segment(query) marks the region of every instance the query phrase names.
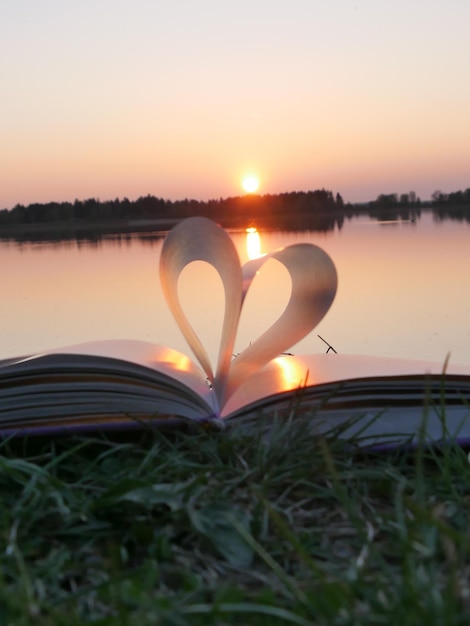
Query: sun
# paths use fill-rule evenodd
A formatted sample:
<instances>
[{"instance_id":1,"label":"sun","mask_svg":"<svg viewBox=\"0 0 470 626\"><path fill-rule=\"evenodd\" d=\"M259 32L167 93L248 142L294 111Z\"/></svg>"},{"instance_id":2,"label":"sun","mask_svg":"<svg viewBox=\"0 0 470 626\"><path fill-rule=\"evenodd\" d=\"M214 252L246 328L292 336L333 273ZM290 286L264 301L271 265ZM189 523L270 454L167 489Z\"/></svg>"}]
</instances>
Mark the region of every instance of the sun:
<instances>
[{"instance_id":1,"label":"sun","mask_svg":"<svg viewBox=\"0 0 470 626\"><path fill-rule=\"evenodd\" d=\"M252 175L251 175L244 177L242 181L242 186L246 193L255 193L259 187L259 181L257 177Z\"/></svg>"}]
</instances>

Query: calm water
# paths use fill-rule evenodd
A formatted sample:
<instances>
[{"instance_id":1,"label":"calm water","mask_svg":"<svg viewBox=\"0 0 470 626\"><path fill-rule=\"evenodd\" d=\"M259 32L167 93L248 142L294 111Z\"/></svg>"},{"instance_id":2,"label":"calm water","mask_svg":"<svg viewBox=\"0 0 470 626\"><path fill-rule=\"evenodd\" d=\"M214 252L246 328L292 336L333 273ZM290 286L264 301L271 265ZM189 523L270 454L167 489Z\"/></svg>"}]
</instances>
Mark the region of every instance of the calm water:
<instances>
[{"instance_id":1,"label":"calm water","mask_svg":"<svg viewBox=\"0 0 470 626\"><path fill-rule=\"evenodd\" d=\"M266 252L300 241L312 242L324 248L332 257L338 270L339 286L336 299L328 315L313 332L293 349L296 354L325 351L317 333L332 344L338 352L444 360L449 351L453 362L470 363L470 225L451 221L435 223L431 215L424 214L419 221L382 224L362 218L346 221L342 229L327 234L310 232L231 233L243 262L257 250ZM0 326L0 358L31 353L84 341L114 338L136 338L168 345L190 354L164 303L159 285L158 264L162 239L130 237L102 240L99 244L82 243L20 244L0 241L1 287ZM222 295L218 278L211 269L199 264L185 270L180 283L181 297L196 328L214 360L217 352L219 323L222 311ZM272 260L259 277L248 297L237 342L237 351L243 349L274 321L284 307L289 295L289 281L283 267Z\"/></svg>"}]
</instances>

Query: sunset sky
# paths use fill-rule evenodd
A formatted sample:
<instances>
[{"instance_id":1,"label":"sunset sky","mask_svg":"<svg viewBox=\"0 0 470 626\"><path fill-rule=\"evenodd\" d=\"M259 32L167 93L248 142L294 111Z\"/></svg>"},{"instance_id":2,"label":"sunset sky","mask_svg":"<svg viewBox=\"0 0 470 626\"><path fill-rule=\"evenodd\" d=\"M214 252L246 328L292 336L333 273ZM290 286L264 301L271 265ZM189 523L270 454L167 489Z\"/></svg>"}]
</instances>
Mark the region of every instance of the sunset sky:
<instances>
[{"instance_id":1,"label":"sunset sky","mask_svg":"<svg viewBox=\"0 0 470 626\"><path fill-rule=\"evenodd\" d=\"M240 195L242 178L250 174L260 178L259 194L324 188L341 193L347 202L367 201L382 193L415 191L424 200L437 188L445 192L470 187L470 0L238 0L234 2L219 0L2 0L0 14L0 209L33 202L62 201L95 197L102 200L151 194L168 199L192 198L205 199Z\"/></svg>"}]
</instances>

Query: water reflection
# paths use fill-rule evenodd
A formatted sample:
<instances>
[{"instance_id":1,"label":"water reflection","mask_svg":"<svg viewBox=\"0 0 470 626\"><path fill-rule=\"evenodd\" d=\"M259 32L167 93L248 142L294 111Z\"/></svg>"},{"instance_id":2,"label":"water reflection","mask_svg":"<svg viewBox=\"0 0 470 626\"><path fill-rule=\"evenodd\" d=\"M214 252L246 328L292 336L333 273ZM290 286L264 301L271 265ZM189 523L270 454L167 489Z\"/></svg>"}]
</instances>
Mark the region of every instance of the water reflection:
<instances>
[{"instance_id":1,"label":"water reflection","mask_svg":"<svg viewBox=\"0 0 470 626\"><path fill-rule=\"evenodd\" d=\"M60 229L52 232L40 230L38 232L32 231L5 236L0 233L0 245L4 247L11 246L21 250L39 249L44 248L68 249L73 248L80 249L99 248L104 244L118 246L129 246L136 242L140 242L144 245L151 246L161 243L167 232L133 232L101 233L93 230L64 232Z\"/></svg>"},{"instance_id":2,"label":"water reflection","mask_svg":"<svg viewBox=\"0 0 470 626\"><path fill-rule=\"evenodd\" d=\"M248 259L250 260L258 258L262 256L261 247L261 241L259 233L255 227L250 227L246 229L246 248Z\"/></svg>"},{"instance_id":3,"label":"water reflection","mask_svg":"<svg viewBox=\"0 0 470 626\"><path fill-rule=\"evenodd\" d=\"M319 245L333 258L339 274L338 294L330 311L312 335L292 349L295 354L324 352L325 345L317 336L325 337L340 352L439 360L444 361L447 352L452 352L452 362L470 362L470 294L468 274L470 263L470 224L454 221L436 222L431 212L423 215L416 225L402 221L397 228L383 228L379 223L358 218L346 220L343 229L325 232L238 230L231 235L243 262L292 243L310 242ZM185 352L187 348L163 301L158 278L158 264L163 232L105 236L100 242L93 241L16 244L0 241L2 304L0 308L0 359L84 341L114 338L144 339ZM289 292L289 276L284 279L281 268L274 263L264 269L253 288L253 316L247 318L235 351L240 351L265 330L274 306L275 297ZM208 308L203 321L208 327L208 336L214 335L215 288L204 277L204 282L190 281L189 307L192 301ZM211 355L217 352L216 340L207 348Z\"/></svg>"}]
</instances>

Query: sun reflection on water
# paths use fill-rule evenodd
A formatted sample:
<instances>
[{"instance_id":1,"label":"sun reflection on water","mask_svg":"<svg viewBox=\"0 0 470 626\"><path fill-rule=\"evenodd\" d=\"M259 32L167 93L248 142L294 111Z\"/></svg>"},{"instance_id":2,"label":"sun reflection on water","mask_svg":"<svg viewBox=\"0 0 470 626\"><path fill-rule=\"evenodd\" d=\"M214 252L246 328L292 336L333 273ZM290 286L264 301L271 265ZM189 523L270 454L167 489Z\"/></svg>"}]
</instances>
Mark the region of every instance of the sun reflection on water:
<instances>
[{"instance_id":1,"label":"sun reflection on water","mask_svg":"<svg viewBox=\"0 0 470 626\"><path fill-rule=\"evenodd\" d=\"M250 260L258 258L263 254L261 251L261 241L259 232L257 231L256 227L247 227L246 230L246 248L249 261Z\"/></svg>"}]
</instances>

